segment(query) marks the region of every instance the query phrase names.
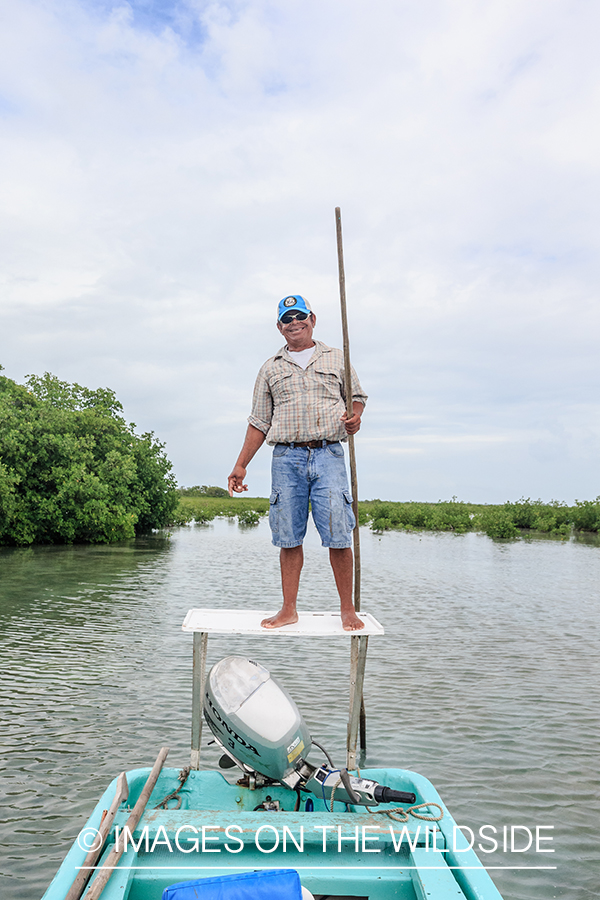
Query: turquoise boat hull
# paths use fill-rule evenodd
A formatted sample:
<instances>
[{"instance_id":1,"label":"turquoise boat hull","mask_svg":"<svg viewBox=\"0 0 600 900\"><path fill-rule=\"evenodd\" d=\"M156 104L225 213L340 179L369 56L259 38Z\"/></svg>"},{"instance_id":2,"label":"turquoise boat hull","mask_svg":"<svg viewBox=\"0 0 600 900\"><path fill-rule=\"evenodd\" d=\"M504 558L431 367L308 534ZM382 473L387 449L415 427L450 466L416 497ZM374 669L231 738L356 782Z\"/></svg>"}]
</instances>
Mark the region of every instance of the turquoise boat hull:
<instances>
[{"instance_id":1,"label":"turquoise boat hull","mask_svg":"<svg viewBox=\"0 0 600 900\"><path fill-rule=\"evenodd\" d=\"M179 882L222 874L278 868L296 868L302 883L315 897L368 898L377 900L503 900L484 867L466 841L432 784L423 776L401 769L367 769L360 774L398 790L415 792L417 804L429 801L440 805L445 814L439 823L410 817L407 823L392 820L388 816L336 802L332 813L325 801L314 798L314 811L301 809L295 812L296 794L278 784L253 790L230 783L217 771L192 771L180 794L180 809L156 809L152 808L178 786L178 769L163 769L143 816L102 894L102 900L160 900L165 887ZM86 851L76 840L42 900L63 900L85 859ZM115 833L123 840L123 828L151 770L139 769L128 772L129 798L117 814L100 861L100 867L114 845ZM116 778L97 804L84 829L97 829L116 792ZM255 810L268 797L280 803L280 811ZM436 807L418 812L439 815ZM382 804L378 810L395 806Z\"/></svg>"}]
</instances>

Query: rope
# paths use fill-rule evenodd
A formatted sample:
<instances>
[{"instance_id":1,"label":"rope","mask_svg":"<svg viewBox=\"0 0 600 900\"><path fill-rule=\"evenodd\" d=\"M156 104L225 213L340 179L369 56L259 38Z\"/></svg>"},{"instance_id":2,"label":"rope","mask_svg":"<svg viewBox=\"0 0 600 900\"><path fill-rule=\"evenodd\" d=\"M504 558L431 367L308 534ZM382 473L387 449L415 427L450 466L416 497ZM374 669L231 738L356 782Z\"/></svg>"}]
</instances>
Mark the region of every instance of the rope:
<instances>
[{"instance_id":1,"label":"rope","mask_svg":"<svg viewBox=\"0 0 600 900\"><path fill-rule=\"evenodd\" d=\"M179 809L182 803L182 799L179 793L190 775L191 767L187 766L181 770L178 777L180 782L178 788L170 794L163 798L153 809ZM168 807L168 802L173 799L177 799L177 805L174 807Z\"/></svg>"},{"instance_id":2,"label":"rope","mask_svg":"<svg viewBox=\"0 0 600 900\"><path fill-rule=\"evenodd\" d=\"M333 812L334 795L337 788L342 782L342 780L341 775L333 786L331 791L330 802L330 811Z\"/></svg>"},{"instance_id":3,"label":"rope","mask_svg":"<svg viewBox=\"0 0 600 900\"><path fill-rule=\"evenodd\" d=\"M418 819L434 822L440 821L444 815L442 808L438 803L432 802L426 802L406 808L398 807L390 809L377 810L373 810L367 806L366 808L369 813L373 815L380 814L386 815L395 821L405 823L409 821L409 814ZM437 816L421 814L414 811L423 808L429 808L436 807L440 810L440 815ZM402 818L397 817L402 815ZM396 812L398 816L394 815Z\"/></svg>"}]
</instances>

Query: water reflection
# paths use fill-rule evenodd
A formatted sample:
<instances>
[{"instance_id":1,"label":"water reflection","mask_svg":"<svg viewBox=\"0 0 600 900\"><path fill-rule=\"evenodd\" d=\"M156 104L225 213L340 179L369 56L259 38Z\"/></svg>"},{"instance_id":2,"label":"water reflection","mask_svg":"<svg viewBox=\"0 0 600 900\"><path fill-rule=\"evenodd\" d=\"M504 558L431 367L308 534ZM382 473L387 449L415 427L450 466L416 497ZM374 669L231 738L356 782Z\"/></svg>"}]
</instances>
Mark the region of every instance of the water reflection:
<instances>
[{"instance_id":1,"label":"water reflection","mask_svg":"<svg viewBox=\"0 0 600 900\"><path fill-rule=\"evenodd\" d=\"M368 764L412 767L433 780L461 823L471 826L517 824L555 825L555 872L493 872L502 893L520 900L593 896L600 880L592 838L598 811L592 800L597 768L600 637L597 616L600 555L596 542L544 540L495 543L480 535L394 533L377 536L363 529L363 606L386 625L386 636L371 641L365 690L368 715ZM162 743L171 746L170 765L183 765L189 752L191 639L179 630L186 611L193 606L276 608L279 601L277 553L269 544L266 522L253 530L218 521L211 525L112 547L58 547L0 551L0 644L5 772L2 829L6 852L0 875L1 895L21 900L38 899L101 791L118 770L151 764ZM298 641L267 637L210 638L210 662L228 653L246 653L265 663L289 687L315 736L343 760L349 647L344 640ZM335 591L325 552L310 531L300 601L306 609L336 606ZM498 853L487 865L514 865L514 861ZM216 766L216 751L208 749L205 762Z\"/></svg>"}]
</instances>

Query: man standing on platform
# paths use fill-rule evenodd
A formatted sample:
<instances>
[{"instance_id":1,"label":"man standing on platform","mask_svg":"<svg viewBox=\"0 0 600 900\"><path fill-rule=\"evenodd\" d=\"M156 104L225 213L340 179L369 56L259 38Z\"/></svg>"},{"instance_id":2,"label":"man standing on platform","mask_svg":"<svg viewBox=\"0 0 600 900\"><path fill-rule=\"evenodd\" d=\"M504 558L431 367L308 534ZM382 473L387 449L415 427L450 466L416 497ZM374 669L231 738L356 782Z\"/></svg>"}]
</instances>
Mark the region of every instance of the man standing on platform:
<instances>
[{"instance_id":1,"label":"man standing on platform","mask_svg":"<svg viewBox=\"0 0 600 900\"><path fill-rule=\"evenodd\" d=\"M316 318L303 296L293 295L280 300L276 323L287 344L259 370L254 390L252 411L243 447L228 480L230 497L248 489L244 481L248 464L265 441L274 447L272 462L272 487L269 518L273 544L279 548L283 598L281 611L261 623L264 628L275 628L298 621L296 602L303 561L303 542L306 532L310 502L313 518L324 546L329 548L329 555L340 599L342 625L346 631L357 631L364 627L355 612L352 597L353 568L352 535L355 523L341 442L358 432L367 398L352 369L353 416L348 419L346 413L343 352L312 339Z\"/></svg>"}]
</instances>

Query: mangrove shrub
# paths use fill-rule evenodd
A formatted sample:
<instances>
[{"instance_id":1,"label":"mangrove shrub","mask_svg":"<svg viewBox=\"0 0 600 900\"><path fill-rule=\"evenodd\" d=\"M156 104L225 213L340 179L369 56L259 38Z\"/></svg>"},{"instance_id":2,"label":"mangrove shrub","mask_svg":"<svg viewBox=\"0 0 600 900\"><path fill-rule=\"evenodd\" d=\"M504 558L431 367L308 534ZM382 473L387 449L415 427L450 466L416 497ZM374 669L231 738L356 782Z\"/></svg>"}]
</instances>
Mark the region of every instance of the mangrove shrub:
<instances>
[{"instance_id":1,"label":"mangrove shrub","mask_svg":"<svg viewBox=\"0 0 600 900\"><path fill-rule=\"evenodd\" d=\"M412 502L389 502L373 501L370 507L366 512L372 521L372 530L377 531L383 531L396 528L419 529L438 531L454 531L462 534L471 528L470 511L468 505L454 500L436 504ZM361 516L359 511L359 523L364 524L366 516Z\"/></svg>"},{"instance_id":2,"label":"mangrove shrub","mask_svg":"<svg viewBox=\"0 0 600 900\"><path fill-rule=\"evenodd\" d=\"M179 489L180 495L184 497L203 497L224 498L228 498L229 494L227 490L218 486L197 485L192 487L184 487Z\"/></svg>"},{"instance_id":3,"label":"mangrove shrub","mask_svg":"<svg viewBox=\"0 0 600 900\"><path fill-rule=\"evenodd\" d=\"M177 505L178 495L170 461L152 432L138 435L133 424L127 424L122 415L122 405L110 389L91 390L76 384L65 383L47 372L43 377L29 376L24 386L0 375L0 544L25 545L38 543L111 542L125 539L169 523Z\"/></svg>"},{"instance_id":4,"label":"mangrove shrub","mask_svg":"<svg viewBox=\"0 0 600 900\"><path fill-rule=\"evenodd\" d=\"M541 501L522 498L514 502L509 501L501 505L485 505L460 502L456 500L435 503L382 501L378 500L364 501L359 504L359 524L370 524L372 529L377 532L395 529L465 532L471 530L483 532L495 539L510 539L532 532L540 532L566 537L572 531L600 532L600 497L590 501L576 501L574 507L555 500L545 503Z\"/></svg>"}]
</instances>

